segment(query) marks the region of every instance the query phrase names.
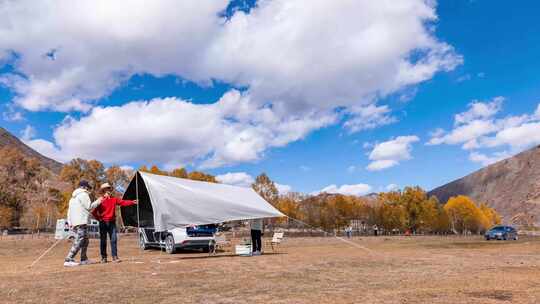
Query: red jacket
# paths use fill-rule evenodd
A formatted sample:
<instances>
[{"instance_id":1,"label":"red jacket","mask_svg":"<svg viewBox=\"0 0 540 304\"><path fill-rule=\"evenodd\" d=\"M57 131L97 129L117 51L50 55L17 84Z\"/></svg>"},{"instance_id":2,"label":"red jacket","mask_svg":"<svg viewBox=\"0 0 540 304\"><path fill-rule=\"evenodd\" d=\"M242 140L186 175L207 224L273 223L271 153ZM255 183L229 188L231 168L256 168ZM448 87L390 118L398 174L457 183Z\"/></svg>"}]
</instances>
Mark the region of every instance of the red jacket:
<instances>
[{"instance_id":1,"label":"red jacket","mask_svg":"<svg viewBox=\"0 0 540 304\"><path fill-rule=\"evenodd\" d=\"M115 215L116 205L123 206L130 206L135 204L135 202L130 200L122 200L118 198L112 197L104 199L100 205L92 211L93 216L100 221L104 221L108 222L115 221L116 217Z\"/></svg>"}]
</instances>

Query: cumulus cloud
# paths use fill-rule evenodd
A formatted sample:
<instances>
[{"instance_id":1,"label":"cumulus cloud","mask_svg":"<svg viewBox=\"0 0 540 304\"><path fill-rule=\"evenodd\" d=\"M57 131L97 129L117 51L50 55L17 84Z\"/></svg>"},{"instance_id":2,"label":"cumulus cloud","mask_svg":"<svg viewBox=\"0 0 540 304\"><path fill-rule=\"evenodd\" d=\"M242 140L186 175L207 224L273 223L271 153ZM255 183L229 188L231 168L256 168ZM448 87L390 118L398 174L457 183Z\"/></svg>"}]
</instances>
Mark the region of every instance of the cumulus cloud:
<instances>
[{"instance_id":1,"label":"cumulus cloud","mask_svg":"<svg viewBox=\"0 0 540 304\"><path fill-rule=\"evenodd\" d=\"M455 123L456 125L468 123L474 120L479 119L485 119L489 118L493 116L499 112L504 101L504 97L499 96L494 98L491 102L481 102L476 100L469 104L469 110L465 112L455 115Z\"/></svg>"},{"instance_id":2,"label":"cumulus cloud","mask_svg":"<svg viewBox=\"0 0 540 304\"><path fill-rule=\"evenodd\" d=\"M469 156L470 161L481 163L483 166L487 166L510 156L512 156L507 152L497 152L492 155L488 155L478 152L471 152Z\"/></svg>"},{"instance_id":3,"label":"cumulus cloud","mask_svg":"<svg viewBox=\"0 0 540 304\"><path fill-rule=\"evenodd\" d=\"M35 129L30 125L28 125L22 130L21 134L21 138L23 141L27 140L25 141L31 140L34 136L35 138L36 133Z\"/></svg>"},{"instance_id":4,"label":"cumulus cloud","mask_svg":"<svg viewBox=\"0 0 540 304\"><path fill-rule=\"evenodd\" d=\"M419 141L419 137L411 135L412 136L400 136L394 139L376 144L375 146L368 156L371 162L367 167L368 170L373 171L377 171L389 168L398 165L400 161L411 159L412 143Z\"/></svg>"},{"instance_id":5,"label":"cumulus cloud","mask_svg":"<svg viewBox=\"0 0 540 304\"><path fill-rule=\"evenodd\" d=\"M216 180L217 180L222 183L232 185L244 187L251 187L255 180L252 176L244 172L230 172L225 174L219 175L216 176Z\"/></svg>"},{"instance_id":6,"label":"cumulus cloud","mask_svg":"<svg viewBox=\"0 0 540 304\"><path fill-rule=\"evenodd\" d=\"M335 117L314 113L308 116L298 117L290 116L283 118L276 115L271 109L264 107L256 107L250 100L250 96L233 90L223 96L216 104L196 104L176 98L155 99L150 101L132 102L121 106L111 107L95 107L90 114L79 119L67 118L54 132L54 138L64 159L79 156L85 158L96 158L108 163L125 163L141 161L148 163L183 163L189 163L205 168L258 160L266 149L273 147L280 147L304 137L310 131L334 122Z\"/></svg>"},{"instance_id":7,"label":"cumulus cloud","mask_svg":"<svg viewBox=\"0 0 540 304\"><path fill-rule=\"evenodd\" d=\"M389 114L391 109L386 105L382 106L377 106L372 104L367 106L361 107L352 107L350 111L352 117L346 121L345 120L344 126L349 129L350 132L357 132L362 130L371 129L381 126L393 123L397 121L397 119Z\"/></svg>"},{"instance_id":8,"label":"cumulus cloud","mask_svg":"<svg viewBox=\"0 0 540 304\"><path fill-rule=\"evenodd\" d=\"M431 138L426 145L436 145L445 144L452 145L461 144L463 149L471 151L469 157L471 161L478 162L484 165L488 165L501 159L510 156L527 148L540 143L540 103L534 113L514 116L508 116L500 118L495 117L501 110L504 97L495 97L492 101L488 102L475 101L469 104L469 109L465 112L455 115L454 120L454 128L447 132L441 129L431 133ZM499 149L501 148L505 150L487 153L478 151L484 149Z\"/></svg>"},{"instance_id":9,"label":"cumulus cloud","mask_svg":"<svg viewBox=\"0 0 540 304\"><path fill-rule=\"evenodd\" d=\"M339 186L333 184L328 186L324 188L318 192L312 193L313 194L325 193L336 194L351 195L360 196L365 195L371 192L372 188L370 185L361 183L359 184L346 184Z\"/></svg>"},{"instance_id":10,"label":"cumulus cloud","mask_svg":"<svg viewBox=\"0 0 540 304\"><path fill-rule=\"evenodd\" d=\"M396 184L390 184L386 186L385 189L387 191L394 191L399 190L399 186Z\"/></svg>"},{"instance_id":11,"label":"cumulus cloud","mask_svg":"<svg viewBox=\"0 0 540 304\"><path fill-rule=\"evenodd\" d=\"M388 106L375 104L380 98L430 79L435 73L453 69L463 61L450 45L438 39L432 29L437 17L433 1L412 0L408 1L337 1L313 0L307 9L304 1L277 0L260 2L248 12L238 10L226 19L221 13L229 3L225 0L187 1L133 1L129 3L105 1L28 1L0 3L0 51L5 62L13 63L14 73L0 75L0 82L15 94L14 103L27 110L80 111L87 114L78 119L68 119L55 130L53 147L66 154L112 160L122 157L132 160L140 156L165 162L190 161L205 155L202 166L211 167L258 159L267 148L284 145L301 138L311 131L339 121L335 116L336 111L344 114L344 127L354 132L394 122ZM259 118L248 122L249 113L234 114L222 106L197 106L185 101L169 99L133 102L117 107L99 107L99 102L135 74L149 74L157 77L174 75L206 86L217 80L244 88L250 101L241 104ZM116 140L110 149L97 141L94 133L106 131ZM113 125L112 119L124 119L133 114L140 122L128 118L128 127ZM202 119L210 119L203 127Z\"/></svg>"},{"instance_id":12,"label":"cumulus cloud","mask_svg":"<svg viewBox=\"0 0 540 304\"><path fill-rule=\"evenodd\" d=\"M279 193L283 195L288 193L292 191L292 187L290 185L275 183L275 185Z\"/></svg>"},{"instance_id":13,"label":"cumulus cloud","mask_svg":"<svg viewBox=\"0 0 540 304\"><path fill-rule=\"evenodd\" d=\"M250 187L256 181L252 176L245 172L230 172L223 174L217 175L215 179L222 183L236 186L245 187ZM277 189L280 194L286 194L292 191L292 187L291 186L274 182Z\"/></svg>"}]
</instances>

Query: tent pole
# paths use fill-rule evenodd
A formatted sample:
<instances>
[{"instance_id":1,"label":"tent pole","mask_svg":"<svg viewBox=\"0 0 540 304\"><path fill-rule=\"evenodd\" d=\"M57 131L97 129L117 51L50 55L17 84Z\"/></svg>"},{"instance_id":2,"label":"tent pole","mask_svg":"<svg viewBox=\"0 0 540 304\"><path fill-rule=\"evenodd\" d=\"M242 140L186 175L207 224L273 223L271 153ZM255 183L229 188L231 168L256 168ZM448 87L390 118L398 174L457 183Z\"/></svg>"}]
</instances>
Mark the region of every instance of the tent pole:
<instances>
[{"instance_id":1,"label":"tent pole","mask_svg":"<svg viewBox=\"0 0 540 304\"><path fill-rule=\"evenodd\" d=\"M136 203L137 209L137 224L138 244L139 249L140 247L141 237L140 226L139 207L140 202L139 200L138 181L138 176L139 174L137 170L135 177L136 191L136 195L137 205Z\"/></svg>"}]
</instances>

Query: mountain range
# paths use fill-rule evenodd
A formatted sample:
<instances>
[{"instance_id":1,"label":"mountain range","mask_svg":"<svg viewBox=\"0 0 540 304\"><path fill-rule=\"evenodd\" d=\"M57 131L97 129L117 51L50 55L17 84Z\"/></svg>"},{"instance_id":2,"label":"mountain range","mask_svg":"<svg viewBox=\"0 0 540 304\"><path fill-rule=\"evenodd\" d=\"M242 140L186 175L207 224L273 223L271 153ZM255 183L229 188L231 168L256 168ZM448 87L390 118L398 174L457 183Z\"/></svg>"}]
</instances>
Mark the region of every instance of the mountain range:
<instances>
[{"instance_id":1,"label":"mountain range","mask_svg":"<svg viewBox=\"0 0 540 304\"><path fill-rule=\"evenodd\" d=\"M468 175L431 190L428 194L434 195L442 202L446 202L450 197L458 195L467 195L477 202L484 202L489 206L495 208L503 217L505 223L520 225L535 225L540 223L540 146L538 146L490 165ZM32 149L17 137L0 127L0 148L7 147L15 147L21 151L27 156L38 159L42 165L58 175L62 167L62 163L49 158Z\"/></svg>"},{"instance_id":2,"label":"mountain range","mask_svg":"<svg viewBox=\"0 0 540 304\"><path fill-rule=\"evenodd\" d=\"M26 156L37 159L42 165L50 170L55 174L59 174L61 170L63 165L59 162L45 156L39 153L27 145L18 138L10 133L6 130L0 126L0 149L6 147L11 147L16 148L22 152Z\"/></svg>"},{"instance_id":3,"label":"mountain range","mask_svg":"<svg viewBox=\"0 0 540 304\"><path fill-rule=\"evenodd\" d=\"M484 202L491 207L495 208L497 212L503 216L503 222L518 225L534 225L539 223L540 217L540 145L490 165L468 175L436 188L428 193L434 195L442 202L446 202L450 197L458 195L467 195L477 202Z\"/></svg>"}]
</instances>

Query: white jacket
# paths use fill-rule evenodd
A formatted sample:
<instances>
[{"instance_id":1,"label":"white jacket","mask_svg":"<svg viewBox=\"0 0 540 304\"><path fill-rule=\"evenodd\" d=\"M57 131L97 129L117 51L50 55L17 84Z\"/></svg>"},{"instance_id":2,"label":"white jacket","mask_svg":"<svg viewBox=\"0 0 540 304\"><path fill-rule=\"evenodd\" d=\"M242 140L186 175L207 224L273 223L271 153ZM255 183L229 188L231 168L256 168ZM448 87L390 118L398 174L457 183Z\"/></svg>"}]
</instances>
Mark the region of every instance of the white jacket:
<instances>
[{"instance_id":1,"label":"white jacket","mask_svg":"<svg viewBox=\"0 0 540 304\"><path fill-rule=\"evenodd\" d=\"M74 191L70 200L68 209L67 218L69 225L74 227L76 226L88 224L90 223L91 214L90 212L95 208L101 204L102 200L99 199L92 203L87 189L79 188Z\"/></svg>"}]
</instances>

